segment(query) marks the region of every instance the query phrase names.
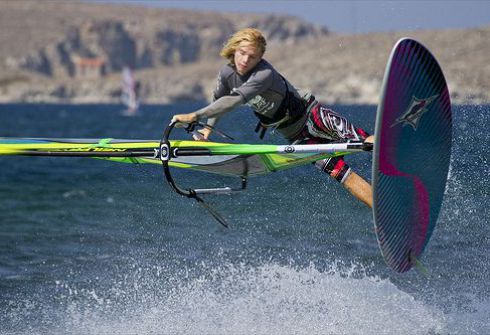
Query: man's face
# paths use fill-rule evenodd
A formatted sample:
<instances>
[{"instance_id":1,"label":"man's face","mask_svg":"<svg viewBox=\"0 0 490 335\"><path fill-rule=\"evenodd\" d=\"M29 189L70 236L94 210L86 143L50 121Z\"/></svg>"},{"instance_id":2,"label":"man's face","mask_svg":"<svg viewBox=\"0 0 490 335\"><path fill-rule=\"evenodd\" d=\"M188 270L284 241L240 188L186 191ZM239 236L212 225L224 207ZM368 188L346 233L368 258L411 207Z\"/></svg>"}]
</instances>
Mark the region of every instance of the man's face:
<instances>
[{"instance_id":1,"label":"man's face","mask_svg":"<svg viewBox=\"0 0 490 335\"><path fill-rule=\"evenodd\" d=\"M234 61L237 73L241 75L245 75L246 74L255 67L258 63L262 59L263 53L252 44L248 42L241 42L237 48L234 55Z\"/></svg>"}]
</instances>

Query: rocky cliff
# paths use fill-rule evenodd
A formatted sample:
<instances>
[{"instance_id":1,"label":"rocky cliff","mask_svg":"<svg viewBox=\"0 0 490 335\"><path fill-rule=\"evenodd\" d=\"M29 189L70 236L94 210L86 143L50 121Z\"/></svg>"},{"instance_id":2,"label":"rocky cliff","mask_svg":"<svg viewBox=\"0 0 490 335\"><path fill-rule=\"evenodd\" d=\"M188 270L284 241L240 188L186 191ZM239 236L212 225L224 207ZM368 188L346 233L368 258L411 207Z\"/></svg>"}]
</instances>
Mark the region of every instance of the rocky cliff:
<instances>
[{"instance_id":1,"label":"rocky cliff","mask_svg":"<svg viewBox=\"0 0 490 335\"><path fill-rule=\"evenodd\" d=\"M119 6L70 2L2 1L0 8L0 102L118 102L121 88L121 71L123 67L135 68L135 76L141 84L141 98L144 103L165 103L186 100L207 100L211 94L217 70L223 62L218 56L219 50L230 34L237 29L250 26L259 28L266 34L269 43L266 57L298 87L311 90L324 102L347 103L376 103L386 61L392 46L398 38L408 35L417 39L429 47L440 61L449 83L453 101L461 103L480 103L490 101L489 84L490 66L488 62L490 27L468 30L426 31L361 35L353 36L330 34L326 28L313 25L292 17L269 15L204 13L191 11L154 9L135 6Z\"/></svg>"}]
</instances>

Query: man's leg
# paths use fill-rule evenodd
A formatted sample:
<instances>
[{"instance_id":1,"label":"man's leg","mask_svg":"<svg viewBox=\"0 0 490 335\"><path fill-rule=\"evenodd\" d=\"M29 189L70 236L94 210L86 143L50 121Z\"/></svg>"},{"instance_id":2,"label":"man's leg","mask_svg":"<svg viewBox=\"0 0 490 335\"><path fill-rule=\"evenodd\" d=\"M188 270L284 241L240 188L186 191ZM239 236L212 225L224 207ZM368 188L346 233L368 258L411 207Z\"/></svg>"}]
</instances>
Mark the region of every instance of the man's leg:
<instances>
[{"instance_id":1,"label":"man's leg","mask_svg":"<svg viewBox=\"0 0 490 335\"><path fill-rule=\"evenodd\" d=\"M371 135L367 137L364 141L364 142L374 144L374 135Z\"/></svg>"},{"instance_id":2,"label":"man's leg","mask_svg":"<svg viewBox=\"0 0 490 335\"><path fill-rule=\"evenodd\" d=\"M372 209L372 188L370 184L354 172L351 169L345 162L342 157L332 157L334 158L325 159L321 161L317 161L315 164L317 168L326 173L339 182L352 194L358 199L363 202Z\"/></svg>"},{"instance_id":3,"label":"man's leg","mask_svg":"<svg viewBox=\"0 0 490 335\"><path fill-rule=\"evenodd\" d=\"M344 181L343 186L352 194L358 199L363 202L372 209L373 197L372 188L370 184L365 180L354 172L352 170Z\"/></svg>"}]
</instances>

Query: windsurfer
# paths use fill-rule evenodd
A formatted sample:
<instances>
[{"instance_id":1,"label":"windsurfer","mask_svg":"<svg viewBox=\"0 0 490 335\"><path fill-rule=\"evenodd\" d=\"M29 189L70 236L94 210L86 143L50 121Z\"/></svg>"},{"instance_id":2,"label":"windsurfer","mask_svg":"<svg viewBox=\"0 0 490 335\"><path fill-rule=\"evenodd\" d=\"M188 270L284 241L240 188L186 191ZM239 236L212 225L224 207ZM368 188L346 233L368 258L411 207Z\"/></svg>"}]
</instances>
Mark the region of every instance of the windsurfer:
<instances>
[{"instance_id":1,"label":"windsurfer","mask_svg":"<svg viewBox=\"0 0 490 335\"><path fill-rule=\"evenodd\" d=\"M372 143L372 137L360 128L356 127L344 117L317 102L311 94L301 96L296 89L263 58L266 48L266 40L259 30L251 28L245 28L232 35L221 51L220 55L227 59L229 63L222 67L219 73L212 104L192 113L174 115L172 121L182 123L189 123L207 118L207 124L214 126L219 117L245 103L252 108L259 120L256 131L260 132L262 137L266 129L276 129L291 143L314 144L338 141L359 140ZM328 174L340 183L357 198L372 208L372 189L369 183L353 171L347 164L341 156L318 161L314 164L320 169ZM208 128L200 130L202 139L206 140L212 131Z\"/></svg>"}]
</instances>

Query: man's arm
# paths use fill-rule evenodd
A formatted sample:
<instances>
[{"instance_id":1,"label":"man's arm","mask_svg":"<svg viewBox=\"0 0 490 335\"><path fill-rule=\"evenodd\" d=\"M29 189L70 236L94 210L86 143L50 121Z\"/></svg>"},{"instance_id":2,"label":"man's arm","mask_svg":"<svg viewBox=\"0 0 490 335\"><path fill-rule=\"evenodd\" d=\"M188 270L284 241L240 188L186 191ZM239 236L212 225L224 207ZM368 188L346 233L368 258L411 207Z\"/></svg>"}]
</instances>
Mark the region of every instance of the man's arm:
<instances>
[{"instance_id":1,"label":"man's arm","mask_svg":"<svg viewBox=\"0 0 490 335\"><path fill-rule=\"evenodd\" d=\"M208 140L209 137L212 132L212 129L210 128L204 127L206 128L199 129L197 132L201 135L195 136L197 135L193 135L193 138L196 140ZM220 118L221 117L211 117L213 118L208 118L206 124L211 127L215 127L216 124Z\"/></svg>"},{"instance_id":2,"label":"man's arm","mask_svg":"<svg viewBox=\"0 0 490 335\"><path fill-rule=\"evenodd\" d=\"M243 103L243 98L239 95L228 95L220 98L215 101L207 106L195 112L198 121L203 118L215 118L221 116L226 113L232 110Z\"/></svg>"},{"instance_id":3,"label":"man's arm","mask_svg":"<svg viewBox=\"0 0 490 335\"><path fill-rule=\"evenodd\" d=\"M220 98L215 101L207 106L195 112L187 114L178 114L173 116L172 122L191 123L200 120L204 118L210 118L215 124L217 118L231 111L243 103L243 98L239 95L228 95ZM209 134L203 134L206 139Z\"/></svg>"}]
</instances>

